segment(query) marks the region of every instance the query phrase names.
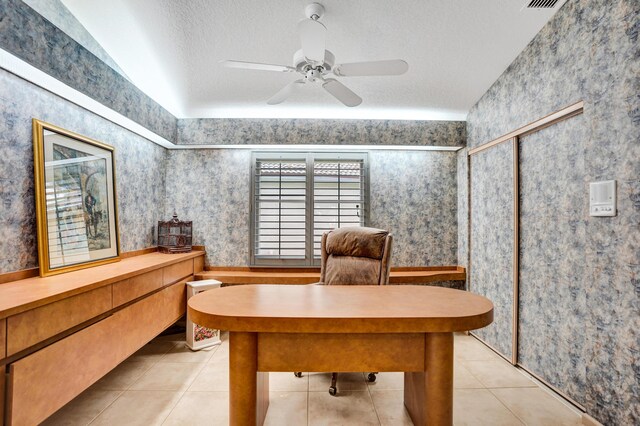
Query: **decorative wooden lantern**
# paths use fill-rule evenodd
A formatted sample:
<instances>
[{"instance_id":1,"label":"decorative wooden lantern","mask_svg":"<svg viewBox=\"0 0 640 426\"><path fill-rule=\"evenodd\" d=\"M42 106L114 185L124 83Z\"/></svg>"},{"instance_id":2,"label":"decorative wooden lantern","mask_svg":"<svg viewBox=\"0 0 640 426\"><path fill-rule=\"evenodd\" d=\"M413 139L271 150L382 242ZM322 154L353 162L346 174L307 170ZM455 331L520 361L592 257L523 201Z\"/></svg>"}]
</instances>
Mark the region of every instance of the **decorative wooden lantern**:
<instances>
[{"instance_id":1,"label":"decorative wooden lantern","mask_svg":"<svg viewBox=\"0 0 640 426\"><path fill-rule=\"evenodd\" d=\"M173 218L168 221L158 221L158 251L162 253L187 253L192 251L192 221L179 221L176 213L174 213Z\"/></svg>"}]
</instances>

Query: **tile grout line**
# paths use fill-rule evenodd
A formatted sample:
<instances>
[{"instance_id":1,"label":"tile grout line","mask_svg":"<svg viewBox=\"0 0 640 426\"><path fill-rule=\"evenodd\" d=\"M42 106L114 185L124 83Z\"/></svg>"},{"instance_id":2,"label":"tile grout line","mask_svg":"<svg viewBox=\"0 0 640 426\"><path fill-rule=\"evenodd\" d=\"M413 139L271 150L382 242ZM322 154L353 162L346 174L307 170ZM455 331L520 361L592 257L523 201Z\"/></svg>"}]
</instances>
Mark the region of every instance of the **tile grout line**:
<instances>
[{"instance_id":1,"label":"tile grout line","mask_svg":"<svg viewBox=\"0 0 640 426\"><path fill-rule=\"evenodd\" d=\"M565 398L557 392L552 388L532 375L527 370L522 367L517 368L521 373L532 381L536 386L536 387L551 397L576 414L581 416L586 413L574 404Z\"/></svg>"},{"instance_id":2,"label":"tile grout line","mask_svg":"<svg viewBox=\"0 0 640 426\"><path fill-rule=\"evenodd\" d=\"M484 382L477 377L471 370L472 369L467 368L464 364L463 360L459 360L461 365L465 368L470 375L479 383L483 386L482 389L488 389ZM455 379L455 358L454 360L454 381Z\"/></svg>"},{"instance_id":3,"label":"tile grout line","mask_svg":"<svg viewBox=\"0 0 640 426\"><path fill-rule=\"evenodd\" d=\"M365 379L367 390L369 394L374 412L378 421L378 425L382 426L382 421L381 423L380 417L377 410L376 405L373 398L369 384L369 382ZM364 377L364 372L363 374L363 379Z\"/></svg>"},{"instance_id":4,"label":"tile grout line","mask_svg":"<svg viewBox=\"0 0 640 426\"><path fill-rule=\"evenodd\" d=\"M162 425L164 425L175 409L179 403L184 397L187 391L186 390L182 392L182 393L176 402L171 408L166 416L163 420L161 424Z\"/></svg>"},{"instance_id":5,"label":"tile grout line","mask_svg":"<svg viewBox=\"0 0 640 426\"><path fill-rule=\"evenodd\" d=\"M156 364L160 361L159 360L154 362L144 362L149 364L149 366L135 379L123 390L121 390L117 397L106 406L94 417L87 423L87 426L96 421L100 415L101 415L111 406L126 392L130 390L130 388ZM134 353L118 365L119 366L128 361L135 353ZM171 342L175 345L162 355L163 356L175 347L177 343Z\"/></svg>"},{"instance_id":6,"label":"tile grout line","mask_svg":"<svg viewBox=\"0 0 640 426\"><path fill-rule=\"evenodd\" d=\"M121 390L117 397L115 398L94 416L86 425L88 426L92 423L108 408L118 399L119 399L121 395L125 392L125 390ZM85 391L82 392L86 392L86 389Z\"/></svg>"},{"instance_id":7,"label":"tile grout line","mask_svg":"<svg viewBox=\"0 0 640 426\"><path fill-rule=\"evenodd\" d=\"M526 386L516 385L492 386L486 385L483 380L473 373L472 369L468 368L465 364L469 362L492 362L487 360L462 360L461 362L463 367L465 367L468 372L486 389L516 388L541 388L539 384L535 382L532 378L525 374L518 368L511 365L507 363L507 367L514 370L520 374L531 382L531 384Z\"/></svg>"},{"instance_id":8,"label":"tile grout line","mask_svg":"<svg viewBox=\"0 0 640 426\"><path fill-rule=\"evenodd\" d=\"M492 390L492 388L487 388L488 391L510 412L524 425L527 426L527 424L525 421L506 405L507 404L500 399Z\"/></svg>"},{"instance_id":9,"label":"tile grout line","mask_svg":"<svg viewBox=\"0 0 640 426\"><path fill-rule=\"evenodd\" d=\"M184 390L181 392L180 396L176 401L168 412L166 416L163 420L161 424L165 424L168 419L175 409L179 403L184 397L186 393L190 387L202 371L206 365L208 361L201 363L183 363L186 364L192 364L200 367L189 383L185 386ZM173 347L163 354L164 355L149 368L149 369L155 365L160 364L163 358L173 350L177 348L180 344L180 342L171 342L174 343ZM211 358L218 348L216 348L212 353L209 358ZM132 387L135 382L130 385ZM141 375L138 379L139 379L143 376ZM179 390L175 392L180 392Z\"/></svg>"},{"instance_id":10,"label":"tile grout line","mask_svg":"<svg viewBox=\"0 0 640 426\"><path fill-rule=\"evenodd\" d=\"M473 373L471 369L467 368L464 364L464 362L461 362L461 365L466 369L468 373L478 381L483 387L482 389L488 391L501 405L507 409L507 411L513 414L515 418L519 420L523 425L527 426L527 423L525 422L504 403L498 396L494 394L488 386L479 378ZM474 361L472 360L459 360L460 361ZM483 360L475 360L478 361L485 361ZM454 354L455 352L455 346L454 348ZM454 361L455 363L455 358ZM454 367L455 369L455 364ZM454 390L455 392L455 387Z\"/></svg>"},{"instance_id":11,"label":"tile grout line","mask_svg":"<svg viewBox=\"0 0 640 426\"><path fill-rule=\"evenodd\" d=\"M186 385L184 393L185 392L189 391L189 390L195 381L205 369L208 363L209 362L205 362L203 363L192 363L192 364L200 366L199 370L194 375L190 382Z\"/></svg>"},{"instance_id":12,"label":"tile grout line","mask_svg":"<svg viewBox=\"0 0 640 426\"><path fill-rule=\"evenodd\" d=\"M488 390L492 396L496 398L500 403L503 406L523 424L526 426L527 422L511 409L507 405L494 391L498 389L539 389L543 391L546 390L529 375L521 369L510 364L505 360L500 360L507 363L509 368L513 369L531 381L531 386L495 386L491 387L486 385L483 381L472 372L472 369L467 368L465 364L469 362L482 362L486 360L473 360L467 359L457 361L461 361L462 366L466 368L470 375L474 377L484 388L482 389ZM553 394L550 396L558 398Z\"/></svg>"}]
</instances>

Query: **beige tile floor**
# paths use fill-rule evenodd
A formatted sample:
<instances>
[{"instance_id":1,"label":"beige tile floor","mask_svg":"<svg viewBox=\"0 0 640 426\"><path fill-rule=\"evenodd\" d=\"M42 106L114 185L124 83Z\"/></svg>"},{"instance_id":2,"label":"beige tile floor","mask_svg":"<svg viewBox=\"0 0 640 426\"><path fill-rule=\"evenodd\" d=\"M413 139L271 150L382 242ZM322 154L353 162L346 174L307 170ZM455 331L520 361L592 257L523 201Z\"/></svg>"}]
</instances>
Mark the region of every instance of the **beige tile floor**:
<instances>
[{"instance_id":1,"label":"beige tile floor","mask_svg":"<svg viewBox=\"0 0 640 426\"><path fill-rule=\"evenodd\" d=\"M185 346L181 336L165 336L155 339L47 420L45 425L228 425L228 341L223 334L223 344L208 351L192 352ZM454 425L581 425L581 416L472 337L460 334L455 336L454 400ZM338 381L339 396L333 397L328 394L330 373L303 373L302 379L287 373L270 373L270 403L266 425L412 425L403 404L403 373L380 373L375 383L367 383L363 373L341 374Z\"/></svg>"}]
</instances>

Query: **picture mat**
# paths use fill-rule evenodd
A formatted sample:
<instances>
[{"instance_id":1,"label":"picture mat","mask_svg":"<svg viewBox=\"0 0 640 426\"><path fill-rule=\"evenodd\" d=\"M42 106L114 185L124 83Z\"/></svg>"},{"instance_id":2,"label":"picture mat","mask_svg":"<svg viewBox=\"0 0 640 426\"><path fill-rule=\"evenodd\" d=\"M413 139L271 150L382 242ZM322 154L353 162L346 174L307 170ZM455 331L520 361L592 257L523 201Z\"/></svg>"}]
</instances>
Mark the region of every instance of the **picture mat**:
<instances>
[{"instance_id":1,"label":"picture mat","mask_svg":"<svg viewBox=\"0 0 640 426\"><path fill-rule=\"evenodd\" d=\"M112 160L112 152L66 136L49 131L44 131L45 175L45 198L48 235L49 265L50 269L74 265L117 256L118 252L116 233L109 230L116 230L115 220L115 200L111 183L113 179Z\"/></svg>"}]
</instances>

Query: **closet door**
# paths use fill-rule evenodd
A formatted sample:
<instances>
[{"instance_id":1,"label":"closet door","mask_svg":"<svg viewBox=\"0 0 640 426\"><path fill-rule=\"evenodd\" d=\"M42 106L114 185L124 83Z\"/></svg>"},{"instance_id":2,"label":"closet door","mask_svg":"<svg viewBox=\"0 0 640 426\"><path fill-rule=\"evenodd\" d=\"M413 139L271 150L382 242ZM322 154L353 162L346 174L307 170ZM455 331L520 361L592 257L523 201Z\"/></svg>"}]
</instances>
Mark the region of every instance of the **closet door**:
<instances>
[{"instance_id":1,"label":"closet door","mask_svg":"<svg viewBox=\"0 0 640 426\"><path fill-rule=\"evenodd\" d=\"M489 298L494 303L494 323L472 333L509 360L514 360L514 240L515 236L514 219L515 215L514 194L514 145L512 139L470 155L470 277L469 290Z\"/></svg>"},{"instance_id":2,"label":"closet door","mask_svg":"<svg viewBox=\"0 0 640 426\"><path fill-rule=\"evenodd\" d=\"M518 361L524 368L578 403L584 404L586 345L587 334L585 328L586 302L585 276L589 267L586 263L586 222L588 218L588 183L585 171L585 147L587 125L584 116L580 115L520 138L520 231L519 328Z\"/></svg>"}]
</instances>

